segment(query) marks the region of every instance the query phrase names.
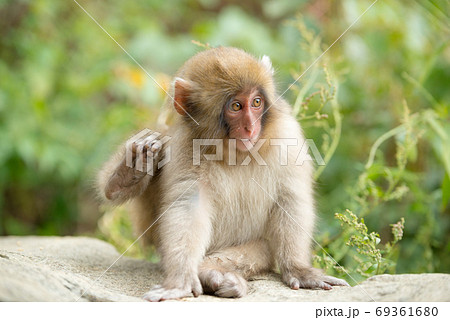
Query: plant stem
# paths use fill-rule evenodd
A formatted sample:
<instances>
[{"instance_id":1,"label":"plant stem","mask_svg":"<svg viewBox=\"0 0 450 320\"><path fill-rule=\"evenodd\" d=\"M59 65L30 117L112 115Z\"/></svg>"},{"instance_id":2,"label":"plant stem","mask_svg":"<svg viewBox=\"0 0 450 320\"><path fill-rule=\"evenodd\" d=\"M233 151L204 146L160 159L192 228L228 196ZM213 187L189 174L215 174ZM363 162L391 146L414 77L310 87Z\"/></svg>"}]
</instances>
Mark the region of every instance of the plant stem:
<instances>
[{"instance_id":1,"label":"plant stem","mask_svg":"<svg viewBox=\"0 0 450 320\"><path fill-rule=\"evenodd\" d=\"M332 99L332 105L333 115L335 122L335 127L333 136L333 140L324 158L325 165L324 166L320 166L316 171L314 175L314 179L317 180L325 169L329 161L335 152L340 140L342 128L342 120L339 108L339 104L337 102L335 98L333 101Z\"/></svg>"},{"instance_id":2,"label":"plant stem","mask_svg":"<svg viewBox=\"0 0 450 320\"><path fill-rule=\"evenodd\" d=\"M376 140L371 149L370 152L368 161L365 167L365 169L369 169L373 164L375 156L375 154L380 145L385 141L394 136L400 133L406 129L404 124L402 124L392 129L381 136Z\"/></svg>"}]
</instances>

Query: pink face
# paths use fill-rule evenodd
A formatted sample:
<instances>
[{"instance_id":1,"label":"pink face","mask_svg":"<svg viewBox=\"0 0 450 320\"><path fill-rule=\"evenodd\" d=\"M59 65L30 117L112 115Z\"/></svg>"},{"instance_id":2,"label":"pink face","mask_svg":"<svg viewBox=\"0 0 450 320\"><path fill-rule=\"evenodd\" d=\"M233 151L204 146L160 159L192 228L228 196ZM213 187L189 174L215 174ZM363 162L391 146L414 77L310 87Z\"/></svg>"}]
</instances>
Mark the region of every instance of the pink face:
<instances>
[{"instance_id":1,"label":"pink face","mask_svg":"<svg viewBox=\"0 0 450 320\"><path fill-rule=\"evenodd\" d=\"M230 128L229 135L229 139L236 139L236 148L241 151L246 151L251 148L244 145L243 140L247 140L253 145L258 141L261 131L261 117L264 111L264 98L260 92L255 88L238 94L225 109L225 120Z\"/></svg>"}]
</instances>

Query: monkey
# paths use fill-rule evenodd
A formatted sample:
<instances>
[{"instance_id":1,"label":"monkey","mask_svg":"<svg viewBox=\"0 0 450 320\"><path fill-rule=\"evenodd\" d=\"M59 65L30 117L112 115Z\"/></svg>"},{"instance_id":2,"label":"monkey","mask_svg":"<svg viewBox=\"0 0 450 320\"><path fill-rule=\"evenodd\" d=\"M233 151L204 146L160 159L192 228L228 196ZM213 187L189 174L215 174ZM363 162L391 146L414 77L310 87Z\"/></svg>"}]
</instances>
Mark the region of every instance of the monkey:
<instances>
[{"instance_id":1,"label":"monkey","mask_svg":"<svg viewBox=\"0 0 450 320\"><path fill-rule=\"evenodd\" d=\"M160 301L198 295L205 293L221 297L238 298L248 294L247 281L253 277L275 270L280 272L282 281L295 291L300 288L329 290L334 286L348 286L346 281L326 275L320 270L312 267L312 235L316 219L312 173L314 169L312 161L294 162L305 140L300 124L291 113L291 106L277 94L271 60L266 56L257 58L240 49L229 47L217 47L200 52L186 61L176 74L163 107L176 111L176 121L167 133L171 139L163 143L160 135L155 133L139 138L123 146L104 166L98 174L98 189L104 200L114 205L129 203L134 227L138 234L143 234L144 244L154 244L160 256L164 279L162 284L151 289L143 297L149 301ZM170 159L162 168L157 165L170 148ZM280 164L281 150L286 150L287 164ZM281 142L295 140L298 144L283 147ZM131 161L127 163L127 151Z\"/></svg>"}]
</instances>

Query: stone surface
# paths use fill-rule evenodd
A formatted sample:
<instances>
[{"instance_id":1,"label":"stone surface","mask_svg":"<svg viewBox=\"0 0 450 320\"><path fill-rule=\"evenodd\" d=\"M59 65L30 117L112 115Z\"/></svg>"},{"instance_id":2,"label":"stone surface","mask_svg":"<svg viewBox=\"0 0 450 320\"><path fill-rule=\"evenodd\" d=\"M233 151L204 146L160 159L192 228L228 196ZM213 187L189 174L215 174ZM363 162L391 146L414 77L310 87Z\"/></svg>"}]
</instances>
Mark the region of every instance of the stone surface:
<instances>
[{"instance_id":1,"label":"stone surface","mask_svg":"<svg viewBox=\"0 0 450 320\"><path fill-rule=\"evenodd\" d=\"M157 266L147 261L123 257L110 244L93 238L77 237L2 237L0 241L0 301L144 301L140 298L150 287L161 282L162 278ZM354 287L336 287L331 291L311 290L291 290L281 283L278 275L268 275L249 282L249 295L235 301L413 301L450 301L450 274L405 274L375 276ZM182 300L191 301L231 301L211 296L203 295L198 298L187 298Z\"/></svg>"}]
</instances>

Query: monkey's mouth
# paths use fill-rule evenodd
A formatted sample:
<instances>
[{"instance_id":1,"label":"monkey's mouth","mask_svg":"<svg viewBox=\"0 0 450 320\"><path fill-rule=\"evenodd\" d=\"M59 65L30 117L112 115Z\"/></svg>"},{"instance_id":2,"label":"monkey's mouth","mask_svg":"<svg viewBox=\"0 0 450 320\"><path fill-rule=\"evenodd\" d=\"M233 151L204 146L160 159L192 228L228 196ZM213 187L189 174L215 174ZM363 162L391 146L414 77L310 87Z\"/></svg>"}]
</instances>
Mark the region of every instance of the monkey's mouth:
<instances>
[{"instance_id":1,"label":"monkey's mouth","mask_svg":"<svg viewBox=\"0 0 450 320\"><path fill-rule=\"evenodd\" d=\"M259 139L259 137L251 139L236 139L236 148L240 151L247 152L245 151L250 151L258 141Z\"/></svg>"}]
</instances>

